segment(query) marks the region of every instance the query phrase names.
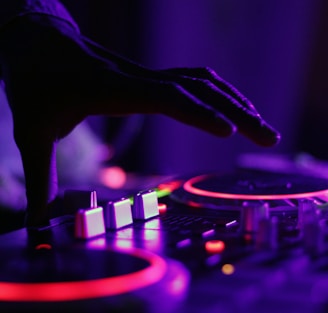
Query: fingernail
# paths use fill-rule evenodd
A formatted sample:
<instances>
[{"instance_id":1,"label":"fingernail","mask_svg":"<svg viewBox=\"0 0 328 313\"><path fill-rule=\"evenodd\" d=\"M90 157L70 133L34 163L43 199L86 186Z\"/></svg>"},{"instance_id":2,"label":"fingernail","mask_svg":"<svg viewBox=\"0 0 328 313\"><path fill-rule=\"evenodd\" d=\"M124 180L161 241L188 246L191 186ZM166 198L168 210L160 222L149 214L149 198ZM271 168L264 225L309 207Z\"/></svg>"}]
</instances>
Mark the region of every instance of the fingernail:
<instances>
[{"instance_id":1,"label":"fingernail","mask_svg":"<svg viewBox=\"0 0 328 313\"><path fill-rule=\"evenodd\" d=\"M266 122L262 121L261 123L262 133L264 136L265 141L265 145L273 146L279 143L281 139L281 135L279 132Z\"/></svg>"}]
</instances>

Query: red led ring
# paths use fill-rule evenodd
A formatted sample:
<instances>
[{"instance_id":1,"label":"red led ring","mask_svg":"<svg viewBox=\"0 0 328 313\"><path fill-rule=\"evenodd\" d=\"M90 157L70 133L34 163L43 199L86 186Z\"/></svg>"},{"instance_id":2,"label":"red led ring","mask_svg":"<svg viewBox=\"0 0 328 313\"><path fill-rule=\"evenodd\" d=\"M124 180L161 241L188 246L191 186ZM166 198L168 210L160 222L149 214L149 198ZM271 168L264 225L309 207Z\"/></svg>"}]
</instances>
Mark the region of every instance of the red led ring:
<instances>
[{"instance_id":1,"label":"red led ring","mask_svg":"<svg viewBox=\"0 0 328 313\"><path fill-rule=\"evenodd\" d=\"M309 192L300 193L292 194L265 195L253 194L236 194L217 192L204 190L196 187L193 185L203 180L209 176L205 175L200 175L202 176L197 176L185 182L183 186L184 190L192 194L202 196L215 198L230 199L237 200L235 199L246 200L271 200L286 199L286 198L290 199L311 198L311 197L328 196L328 190L324 189L324 190Z\"/></svg>"},{"instance_id":2,"label":"red led ring","mask_svg":"<svg viewBox=\"0 0 328 313\"><path fill-rule=\"evenodd\" d=\"M144 250L136 249L120 250L118 252L126 253L142 259L151 264L146 268L132 273L121 275L117 277L108 277L90 280L81 281L61 282L31 283L0 282L0 301L29 302L46 302L51 301L56 302L63 301L82 300L119 295L145 287L160 281L166 272L167 266L166 262L161 257Z\"/></svg>"}]
</instances>

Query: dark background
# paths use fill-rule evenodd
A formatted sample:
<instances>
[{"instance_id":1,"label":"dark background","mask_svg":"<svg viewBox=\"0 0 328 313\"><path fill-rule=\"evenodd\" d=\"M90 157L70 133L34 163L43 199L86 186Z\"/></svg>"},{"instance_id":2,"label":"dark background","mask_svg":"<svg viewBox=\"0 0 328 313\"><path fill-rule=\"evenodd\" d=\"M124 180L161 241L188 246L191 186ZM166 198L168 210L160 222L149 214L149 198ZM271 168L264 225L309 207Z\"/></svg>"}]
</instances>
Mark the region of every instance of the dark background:
<instances>
[{"instance_id":1,"label":"dark background","mask_svg":"<svg viewBox=\"0 0 328 313\"><path fill-rule=\"evenodd\" d=\"M328 66L327 21L328 3L324 0L250 0L246 1L240 0L158 0L122 1L100 0L62 0L78 23L83 33L107 48L152 68L210 66L221 76L232 83L252 101L264 118L282 133L282 142L276 147L267 149L259 147L238 135L228 139L218 138L163 116L146 116L138 115L125 118L96 117L88 119L89 124L102 141L115 147L115 154L108 159L108 165L118 165L128 172L151 175L175 175L233 169L241 155L248 153L263 153L275 155L294 155L303 151L323 160L328 160L328 149L326 145L328 126L326 119L328 108L326 97ZM0 167L6 167L10 160L0 157ZM11 227L10 219L5 216L0 224ZM7 144L2 145L5 152Z\"/></svg>"},{"instance_id":2,"label":"dark background","mask_svg":"<svg viewBox=\"0 0 328 313\"><path fill-rule=\"evenodd\" d=\"M328 150L325 146L325 138L328 133L325 118L327 110L326 98L327 79L327 23L325 17L328 10L328 4L323 0L262 1L258 0L240 1L213 0L201 1L191 0L129 1L87 0L79 1L65 0L65 4L79 24L83 33L107 47L133 60L154 68L160 68L180 66L210 66L249 97L264 117L273 125L282 132L283 138L279 146L272 149L262 149L238 136L230 139L219 139L161 116L134 117L131 127L135 127L135 135L132 142L127 140L128 144L123 140L117 142L126 153L113 160L127 169L152 173L173 174L232 168L240 154L250 152L291 154L304 151L321 158L328 158ZM106 129L102 135L108 140L114 141L125 119L106 119L102 124Z\"/></svg>"}]
</instances>

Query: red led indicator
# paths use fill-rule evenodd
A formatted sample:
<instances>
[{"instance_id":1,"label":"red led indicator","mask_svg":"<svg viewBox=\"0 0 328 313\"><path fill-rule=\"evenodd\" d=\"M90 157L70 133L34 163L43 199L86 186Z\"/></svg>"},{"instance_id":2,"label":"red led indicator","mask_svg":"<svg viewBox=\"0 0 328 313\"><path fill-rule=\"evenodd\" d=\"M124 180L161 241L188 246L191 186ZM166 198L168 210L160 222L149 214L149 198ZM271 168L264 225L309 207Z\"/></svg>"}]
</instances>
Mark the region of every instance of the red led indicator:
<instances>
[{"instance_id":1,"label":"red led indicator","mask_svg":"<svg viewBox=\"0 0 328 313\"><path fill-rule=\"evenodd\" d=\"M205 243L205 248L208 253L213 253L211 254L218 253L222 253L224 251L225 247L225 243L223 241L219 240L210 240Z\"/></svg>"},{"instance_id":2,"label":"red led indicator","mask_svg":"<svg viewBox=\"0 0 328 313\"><path fill-rule=\"evenodd\" d=\"M158 209L160 214L162 214L166 213L167 209L167 205L164 203L158 203Z\"/></svg>"},{"instance_id":3,"label":"red led indicator","mask_svg":"<svg viewBox=\"0 0 328 313\"><path fill-rule=\"evenodd\" d=\"M44 249L48 250L52 249L52 246L50 244L42 243L44 244L40 244L35 247L36 250L40 250Z\"/></svg>"},{"instance_id":4,"label":"red led indicator","mask_svg":"<svg viewBox=\"0 0 328 313\"><path fill-rule=\"evenodd\" d=\"M162 183L158 186L159 191L160 190L163 190L167 191L172 192L177 189L182 185L182 181L170 181L172 182Z\"/></svg>"}]
</instances>

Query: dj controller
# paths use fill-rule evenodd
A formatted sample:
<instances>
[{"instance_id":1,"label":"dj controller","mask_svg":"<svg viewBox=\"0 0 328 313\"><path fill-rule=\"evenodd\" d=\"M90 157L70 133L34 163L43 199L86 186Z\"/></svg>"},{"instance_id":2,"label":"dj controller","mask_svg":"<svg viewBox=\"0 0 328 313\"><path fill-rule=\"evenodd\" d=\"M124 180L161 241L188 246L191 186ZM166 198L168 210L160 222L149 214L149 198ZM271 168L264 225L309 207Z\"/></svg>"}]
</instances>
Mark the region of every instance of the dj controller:
<instances>
[{"instance_id":1,"label":"dj controller","mask_svg":"<svg viewBox=\"0 0 328 313\"><path fill-rule=\"evenodd\" d=\"M0 236L0 312L186 312L190 313L281 312L328 312L328 180L308 175L276 173L253 170L237 170L233 173L214 173L170 180L122 198L106 199L93 190L66 190L62 204L63 214L52 219L50 226L40 229L19 229Z\"/></svg>"}]
</instances>

